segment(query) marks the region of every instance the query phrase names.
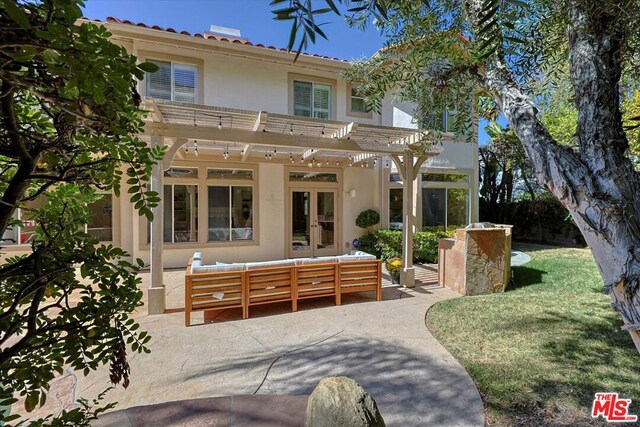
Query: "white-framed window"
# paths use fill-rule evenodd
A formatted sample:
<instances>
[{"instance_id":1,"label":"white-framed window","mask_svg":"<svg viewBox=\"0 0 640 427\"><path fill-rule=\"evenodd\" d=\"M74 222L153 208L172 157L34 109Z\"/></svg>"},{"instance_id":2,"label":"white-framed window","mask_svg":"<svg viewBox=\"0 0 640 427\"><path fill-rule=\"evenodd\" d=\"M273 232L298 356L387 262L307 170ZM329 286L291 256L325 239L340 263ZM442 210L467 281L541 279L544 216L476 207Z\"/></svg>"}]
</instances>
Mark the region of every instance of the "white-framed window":
<instances>
[{"instance_id":1,"label":"white-framed window","mask_svg":"<svg viewBox=\"0 0 640 427\"><path fill-rule=\"evenodd\" d=\"M421 174L422 190L422 227L441 227L446 228L452 226L466 226L470 221L470 199L469 174L452 172L452 173L426 172Z\"/></svg>"},{"instance_id":2,"label":"white-framed window","mask_svg":"<svg viewBox=\"0 0 640 427\"><path fill-rule=\"evenodd\" d=\"M450 226L466 226L469 222L469 190L460 188L426 188L422 187L422 227L441 227L446 228Z\"/></svg>"},{"instance_id":3,"label":"white-framed window","mask_svg":"<svg viewBox=\"0 0 640 427\"><path fill-rule=\"evenodd\" d=\"M0 239L0 246L30 245L35 238L37 223L30 214L29 210L43 207L46 202L45 195L27 203L24 209L17 209L14 214L14 218L21 220L23 225L15 225L7 227L4 233ZM88 205L90 216L89 223L84 225L84 232L91 235L101 242L113 242L113 195L110 193L103 193L102 198Z\"/></svg>"},{"instance_id":4,"label":"white-framed window","mask_svg":"<svg viewBox=\"0 0 640 427\"><path fill-rule=\"evenodd\" d=\"M401 230L403 222L403 188L389 188L389 229L394 230Z\"/></svg>"},{"instance_id":5,"label":"white-framed window","mask_svg":"<svg viewBox=\"0 0 640 427\"><path fill-rule=\"evenodd\" d=\"M350 95L351 99L350 102L351 108L351 112L356 113L369 113L369 110L367 108L364 96L360 96L355 88L351 87L351 91Z\"/></svg>"},{"instance_id":6,"label":"white-framed window","mask_svg":"<svg viewBox=\"0 0 640 427\"><path fill-rule=\"evenodd\" d=\"M197 103L197 91L198 71L195 65L166 61L148 60L158 66L158 70L154 73L147 73L145 78L146 84L146 96L158 99L192 103Z\"/></svg>"},{"instance_id":7,"label":"white-framed window","mask_svg":"<svg viewBox=\"0 0 640 427\"><path fill-rule=\"evenodd\" d=\"M429 114L430 124L433 128L440 131L453 133L454 132L456 117L458 114L458 99L446 101L446 108L435 110Z\"/></svg>"},{"instance_id":8,"label":"white-framed window","mask_svg":"<svg viewBox=\"0 0 640 427\"><path fill-rule=\"evenodd\" d=\"M165 243L198 242L198 184L165 184L163 191L163 239Z\"/></svg>"},{"instance_id":9,"label":"white-framed window","mask_svg":"<svg viewBox=\"0 0 640 427\"><path fill-rule=\"evenodd\" d=\"M90 213L90 218L89 223L85 225L85 232L91 235L101 242L109 242L113 241L113 195L109 193L103 193L101 199L88 205Z\"/></svg>"},{"instance_id":10,"label":"white-framed window","mask_svg":"<svg viewBox=\"0 0 640 427\"><path fill-rule=\"evenodd\" d=\"M293 80L293 115L300 116L324 119L330 119L332 116L332 85L320 83Z\"/></svg>"},{"instance_id":11,"label":"white-framed window","mask_svg":"<svg viewBox=\"0 0 640 427\"><path fill-rule=\"evenodd\" d=\"M253 240L254 231L253 226L253 186L229 185L208 185L208 192L209 203L208 208L208 213L209 241L224 241Z\"/></svg>"},{"instance_id":12,"label":"white-framed window","mask_svg":"<svg viewBox=\"0 0 640 427\"><path fill-rule=\"evenodd\" d=\"M254 225L254 188L252 182L254 178L254 172L250 169L209 168L207 172L208 210L208 242L253 241L255 232Z\"/></svg>"},{"instance_id":13,"label":"white-framed window","mask_svg":"<svg viewBox=\"0 0 640 427\"><path fill-rule=\"evenodd\" d=\"M421 194L422 202L420 206L420 214L423 228L439 227L444 228L452 226L466 226L470 221L470 174L454 172L448 173L433 172L429 171L421 173ZM389 229L402 229L403 219L403 195L402 182L399 174L391 172L389 176L388 207Z\"/></svg>"}]
</instances>

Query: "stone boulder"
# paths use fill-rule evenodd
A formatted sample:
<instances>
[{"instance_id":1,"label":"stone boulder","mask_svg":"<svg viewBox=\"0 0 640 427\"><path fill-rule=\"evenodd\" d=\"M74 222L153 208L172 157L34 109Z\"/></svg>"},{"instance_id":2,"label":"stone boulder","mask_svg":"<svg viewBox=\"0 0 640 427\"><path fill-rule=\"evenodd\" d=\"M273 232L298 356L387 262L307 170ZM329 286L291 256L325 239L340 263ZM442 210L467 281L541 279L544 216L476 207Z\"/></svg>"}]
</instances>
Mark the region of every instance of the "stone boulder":
<instances>
[{"instance_id":1,"label":"stone boulder","mask_svg":"<svg viewBox=\"0 0 640 427\"><path fill-rule=\"evenodd\" d=\"M385 423L372 396L353 380L346 377L329 377L321 380L308 399L305 427L331 427L338 426L361 427L384 427Z\"/></svg>"}]
</instances>

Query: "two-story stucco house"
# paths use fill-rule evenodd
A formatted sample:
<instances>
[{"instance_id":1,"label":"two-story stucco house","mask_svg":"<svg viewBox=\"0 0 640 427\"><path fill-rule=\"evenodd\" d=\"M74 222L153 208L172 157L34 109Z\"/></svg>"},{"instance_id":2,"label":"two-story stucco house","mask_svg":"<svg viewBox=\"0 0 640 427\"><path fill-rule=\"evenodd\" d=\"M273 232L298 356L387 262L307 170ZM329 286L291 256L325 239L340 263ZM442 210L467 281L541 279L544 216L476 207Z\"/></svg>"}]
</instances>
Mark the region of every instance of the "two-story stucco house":
<instances>
[{"instance_id":1,"label":"two-story stucco house","mask_svg":"<svg viewBox=\"0 0 640 427\"><path fill-rule=\"evenodd\" d=\"M366 110L363 100L340 75L351 62L304 53L294 62L295 55L283 49L251 43L234 30L212 26L210 33L195 34L109 18L104 24L112 34L112 40L140 58L157 64L160 70L141 81L139 90L150 113L144 137L151 144L170 146L164 164L156 168L151 185L163 196L153 224L138 216L126 196L119 198L109 195L92 207L95 219L86 227L103 241L111 241L152 265L152 287L161 287L163 268L183 267L196 249L209 262L240 262L341 254L353 249L353 241L364 232L354 224L357 214L368 207L381 212L383 228L399 228L411 218L407 232L427 226L465 225L478 219L477 143L456 142L450 133L440 147L415 158L405 150L421 138L412 119L413 106L385 101L380 115ZM26 227L12 229L3 240L8 247L25 245L33 231Z\"/></svg>"}]
</instances>

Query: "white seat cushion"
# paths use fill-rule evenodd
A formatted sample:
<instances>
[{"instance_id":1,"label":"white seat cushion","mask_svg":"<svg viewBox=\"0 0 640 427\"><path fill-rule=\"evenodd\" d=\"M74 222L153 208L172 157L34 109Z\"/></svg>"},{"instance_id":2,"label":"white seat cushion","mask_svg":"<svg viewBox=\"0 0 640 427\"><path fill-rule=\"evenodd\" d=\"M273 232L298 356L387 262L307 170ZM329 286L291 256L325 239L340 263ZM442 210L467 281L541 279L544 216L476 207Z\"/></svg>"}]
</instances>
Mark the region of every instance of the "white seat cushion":
<instances>
[{"instance_id":1,"label":"white seat cushion","mask_svg":"<svg viewBox=\"0 0 640 427\"><path fill-rule=\"evenodd\" d=\"M325 263L338 262L338 258L334 256L326 256L322 257L300 258L295 259L295 265L301 265L314 264Z\"/></svg>"},{"instance_id":2,"label":"white seat cushion","mask_svg":"<svg viewBox=\"0 0 640 427\"><path fill-rule=\"evenodd\" d=\"M253 270L261 268L278 267L283 267L296 265L293 260L275 260L273 261L251 262L246 264L247 270Z\"/></svg>"},{"instance_id":3,"label":"white seat cushion","mask_svg":"<svg viewBox=\"0 0 640 427\"><path fill-rule=\"evenodd\" d=\"M195 268L192 263L191 273L206 273L219 272L223 272L246 271L246 263L234 263L236 264L218 265L199 265Z\"/></svg>"}]
</instances>

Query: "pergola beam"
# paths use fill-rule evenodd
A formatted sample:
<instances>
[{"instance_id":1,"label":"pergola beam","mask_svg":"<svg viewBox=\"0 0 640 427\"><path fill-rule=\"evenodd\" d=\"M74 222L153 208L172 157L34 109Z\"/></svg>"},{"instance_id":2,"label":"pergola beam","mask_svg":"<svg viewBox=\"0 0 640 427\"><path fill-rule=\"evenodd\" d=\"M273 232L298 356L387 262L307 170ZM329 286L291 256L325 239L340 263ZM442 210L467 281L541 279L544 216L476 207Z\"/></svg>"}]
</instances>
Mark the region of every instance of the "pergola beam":
<instances>
[{"instance_id":1,"label":"pergola beam","mask_svg":"<svg viewBox=\"0 0 640 427\"><path fill-rule=\"evenodd\" d=\"M335 139L345 139L349 137L358 130L358 123L354 122L351 122L339 130L330 135L329 137Z\"/></svg>"},{"instance_id":2,"label":"pergola beam","mask_svg":"<svg viewBox=\"0 0 640 427\"><path fill-rule=\"evenodd\" d=\"M249 144L245 144L245 145L243 149L241 161L244 162L248 159L253 147L253 145Z\"/></svg>"},{"instance_id":3,"label":"pergola beam","mask_svg":"<svg viewBox=\"0 0 640 427\"><path fill-rule=\"evenodd\" d=\"M363 153L353 156L352 161L353 159L353 165L358 165L363 163L373 158L375 158L380 157L376 154L372 153Z\"/></svg>"},{"instance_id":4,"label":"pergola beam","mask_svg":"<svg viewBox=\"0 0 640 427\"><path fill-rule=\"evenodd\" d=\"M315 156L319 154L321 152L318 150L312 149L308 149L301 155L302 160L305 160L313 156Z\"/></svg>"},{"instance_id":5,"label":"pergola beam","mask_svg":"<svg viewBox=\"0 0 640 427\"><path fill-rule=\"evenodd\" d=\"M185 138L223 142L227 143L248 144L256 146L267 146L277 148L283 148L310 149L340 152L369 153L373 150L369 148L361 147L356 141L350 140L325 138L314 136L281 134L266 132L256 132L238 129L219 128L211 126L196 126L185 124L147 122L145 126L145 133L149 135L162 135L172 138ZM392 148L380 146L376 148L376 152L387 153L398 153L397 147Z\"/></svg>"},{"instance_id":6,"label":"pergola beam","mask_svg":"<svg viewBox=\"0 0 640 427\"><path fill-rule=\"evenodd\" d=\"M253 127L253 131L256 132L263 132L266 127L268 119L268 113L265 111L260 111L257 117Z\"/></svg>"}]
</instances>

